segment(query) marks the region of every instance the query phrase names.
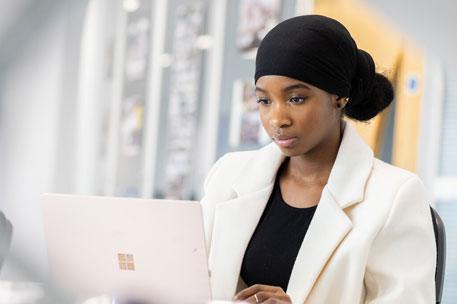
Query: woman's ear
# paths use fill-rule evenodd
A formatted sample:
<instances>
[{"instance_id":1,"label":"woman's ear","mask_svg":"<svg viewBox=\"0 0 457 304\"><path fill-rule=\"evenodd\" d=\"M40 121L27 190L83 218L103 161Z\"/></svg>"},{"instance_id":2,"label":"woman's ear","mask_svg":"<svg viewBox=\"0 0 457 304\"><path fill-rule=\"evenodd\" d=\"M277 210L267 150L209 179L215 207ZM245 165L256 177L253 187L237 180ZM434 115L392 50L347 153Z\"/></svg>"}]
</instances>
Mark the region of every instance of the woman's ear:
<instances>
[{"instance_id":1,"label":"woman's ear","mask_svg":"<svg viewBox=\"0 0 457 304\"><path fill-rule=\"evenodd\" d=\"M346 105L349 100L349 98L348 97L336 96L335 102L335 106L340 109L343 109Z\"/></svg>"},{"instance_id":2,"label":"woman's ear","mask_svg":"<svg viewBox=\"0 0 457 304\"><path fill-rule=\"evenodd\" d=\"M340 106L342 102L342 97L337 95L332 95L332 105L336 108L341 108L341 106Z\"/></svg>"}]
</instances>

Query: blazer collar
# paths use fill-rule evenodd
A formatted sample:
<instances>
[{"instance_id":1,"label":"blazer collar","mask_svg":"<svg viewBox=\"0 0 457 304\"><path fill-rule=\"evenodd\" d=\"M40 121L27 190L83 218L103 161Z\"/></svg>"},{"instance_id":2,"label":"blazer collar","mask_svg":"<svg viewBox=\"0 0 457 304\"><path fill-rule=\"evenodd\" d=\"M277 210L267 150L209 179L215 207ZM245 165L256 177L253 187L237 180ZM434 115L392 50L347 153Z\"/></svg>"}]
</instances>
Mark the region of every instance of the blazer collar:
<instances>
[{"instance_id":1,"label":"blazer collar","mask_svg":"<svg viewBox=\"0 0 457 304\"><path fill-rule=\"evenodd\" d=\"M372 168L374 158L372 150L367 145L358 134L354 127L349 123L343 122L344 131L341 143L327 183L328 190L342 208L345 208L353 204L363 200L365 185ZM278 169L285 157L275 143L271 143L258 151L257 157L250 162L246 170L242 170L243 174L236 179L232 187L239 196L250 192L254 192L271 185L274 181Z\"/></svg>"},{"instance_id":2,"label":"blazer collar","mask_svg":"<svg viewBox=\"0 0 457 304\"><path fill-rule=\"evenodd\" d=\"M308 295L328 260L352 227L352 222L346 214L343 209L362 200L366 182L371 170L373 161L373 154L369 148L358 135L351 125L346 124L341 144L327 184L324 188L317 208L297 256L292 271L287 291L294 303L303 303ZM253 234L273 188L275 176L278 169L285 157L274 143L261 149L232 186L238 197L217 204L216 208L209 263L213 296L217 299L227 299L234 295L239 278L244 253Z\"/></svg>"}]
</instances>

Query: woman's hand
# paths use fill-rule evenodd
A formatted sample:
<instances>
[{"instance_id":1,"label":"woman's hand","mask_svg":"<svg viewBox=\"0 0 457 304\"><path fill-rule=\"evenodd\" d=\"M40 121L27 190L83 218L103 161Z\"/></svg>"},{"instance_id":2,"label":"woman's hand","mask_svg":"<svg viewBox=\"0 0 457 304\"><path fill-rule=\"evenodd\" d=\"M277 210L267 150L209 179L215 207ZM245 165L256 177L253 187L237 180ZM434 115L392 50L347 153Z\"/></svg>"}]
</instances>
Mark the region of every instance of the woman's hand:
<instances>
[{"instance_id":1,"label":"woman's hand","mask_svg":"<svg viewBox=\"0 0 457 304\"><path fill-rule=\"evenodd\" d=\"M292 303L290 298L284 291L281 287L265 285L255 284L241 291L236 295L234 299L238 301L244 301L250 303L263 303L272 304L274 303L279 304L283 304Z\"/></svg>"}]
</instances>

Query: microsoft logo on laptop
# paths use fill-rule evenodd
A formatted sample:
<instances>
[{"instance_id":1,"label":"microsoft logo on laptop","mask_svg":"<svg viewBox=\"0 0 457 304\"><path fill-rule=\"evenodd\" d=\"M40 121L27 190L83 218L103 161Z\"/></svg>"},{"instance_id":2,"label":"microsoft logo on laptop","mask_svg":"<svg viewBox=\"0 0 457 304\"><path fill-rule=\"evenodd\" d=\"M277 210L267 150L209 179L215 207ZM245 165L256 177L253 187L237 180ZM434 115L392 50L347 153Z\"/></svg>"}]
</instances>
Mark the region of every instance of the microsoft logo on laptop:
<instances>
[{"instance_id":1,"label":"microsoft logo on laptop","mask_svg":"<svg viewBox=\"0 0 457 304\"><path fill-rule=\"evenodd\" d=\"M135 267L133 254L128 254L118 253L118 257L119 267L121 270L134 271L135 271Z\"/></svg>"}]
</instances>

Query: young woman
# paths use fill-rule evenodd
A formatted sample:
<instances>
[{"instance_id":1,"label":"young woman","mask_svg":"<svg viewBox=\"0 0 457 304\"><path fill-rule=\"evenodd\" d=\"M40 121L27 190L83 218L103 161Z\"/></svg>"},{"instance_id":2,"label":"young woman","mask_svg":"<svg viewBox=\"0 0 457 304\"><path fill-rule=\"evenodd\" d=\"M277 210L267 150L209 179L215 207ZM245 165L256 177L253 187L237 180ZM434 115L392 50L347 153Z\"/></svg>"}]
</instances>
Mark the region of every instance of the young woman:
<instances>
[{"instance_id":1,"label":"young woman","mask_svg":"<svg viewBox=\"0 0 457 304\"><path fill-rule=\"evenodd\" d=\"M307 15L286 20L271 30L260 44L256 59L255 83L261 122L274 142L256 151L228 153L216 162L206 179L203 205L213 298L242 300L253 303L434 303L434 280L436 252L431 216L423 185L416 175L378 160L350 124L343 120L344 116L361 121L369 120L389 105L393 98L392 86L385 77L375 72L375 65L370 55L359 49L344 26L335 20L323 16Z\"/></svg>"}]
</instances>

